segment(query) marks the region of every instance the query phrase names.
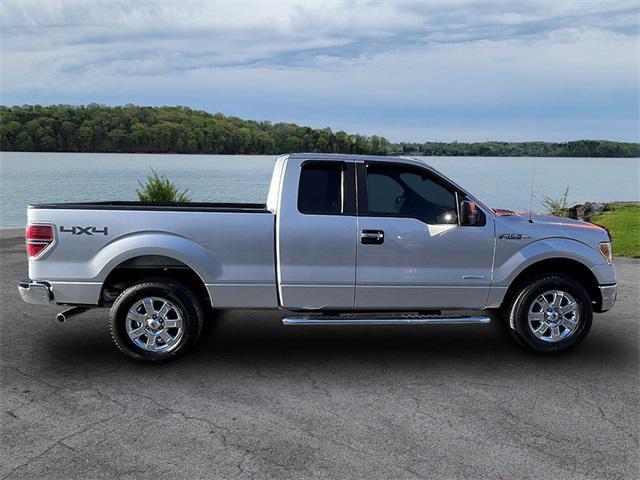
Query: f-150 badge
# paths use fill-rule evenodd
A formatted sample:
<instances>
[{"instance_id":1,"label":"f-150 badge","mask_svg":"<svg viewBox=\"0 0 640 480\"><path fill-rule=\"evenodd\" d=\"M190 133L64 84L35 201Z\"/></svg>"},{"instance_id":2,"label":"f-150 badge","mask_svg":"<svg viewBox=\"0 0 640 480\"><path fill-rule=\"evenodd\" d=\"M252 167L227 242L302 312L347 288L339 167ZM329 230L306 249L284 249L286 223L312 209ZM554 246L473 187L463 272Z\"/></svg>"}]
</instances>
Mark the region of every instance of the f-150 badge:
<instances>
[{"instance_id":1,"label":"f-150 badge","mask_svg":"<svg viewBox=\"0 0 640 480\"><path fill-rule=\"evenodd\" d=\"M498 238L500 239L515 240L526 239L531 238L531 235L525 235L521 233L501 233Z\"/></svg>"}]
</instances>

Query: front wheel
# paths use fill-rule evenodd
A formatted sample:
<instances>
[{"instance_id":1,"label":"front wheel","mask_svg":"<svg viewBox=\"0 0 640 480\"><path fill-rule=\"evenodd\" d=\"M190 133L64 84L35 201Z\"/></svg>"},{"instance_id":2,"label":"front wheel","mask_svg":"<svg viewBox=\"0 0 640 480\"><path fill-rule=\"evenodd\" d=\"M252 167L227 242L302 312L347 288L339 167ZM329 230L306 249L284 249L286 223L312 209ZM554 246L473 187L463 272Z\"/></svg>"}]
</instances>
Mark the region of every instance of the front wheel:
<instances>
[{"instance_id":1,"label":"front wheel","mask_svg":"<svg viewBox=\"0 0 640 480\"><path fill-rule=\"evenodd\" d=\"M560 274L548 274L537 278L517 292L512 303L507 308L510 331L518 343L533 350L543 352L557 352L569 349L580 343L587 335L591 327L593 311L592 303L588 293L582 285L573 279Z\"/></svg>"},{"instance_id":2,"label":"front wheel","mask_svg":"<svg viewBox=\"0 0 640 480\"><path fill-rule=\"evenodd\" d=\"M155 279L151 281L144 281L128 288L121 293L113 304L110 314L110 326L113 339L119 350L132 359L153 362L171 359L187 351L197 340L202 329L203 315L201 306L193 292L182 284L169 280Z\"/></svg>"}]
</instances>

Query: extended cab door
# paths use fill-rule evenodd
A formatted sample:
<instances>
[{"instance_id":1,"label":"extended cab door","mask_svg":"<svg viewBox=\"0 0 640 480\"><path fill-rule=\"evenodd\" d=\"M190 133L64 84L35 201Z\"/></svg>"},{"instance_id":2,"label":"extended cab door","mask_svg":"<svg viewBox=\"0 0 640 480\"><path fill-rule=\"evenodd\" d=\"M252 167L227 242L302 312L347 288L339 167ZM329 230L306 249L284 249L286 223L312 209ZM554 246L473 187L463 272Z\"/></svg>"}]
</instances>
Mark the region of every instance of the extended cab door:
<instances>
[{"instance_id":1,"label":"extended cab door","mask_svg":"<svg viewBox=\"0 0 640 480\"><path fill-rule=\"evenodd\" d=\"M354 306L357 223L355 215L355 171L353 162L308 160L289 158L285 167L276 227L277 257L280 302L283 307L290 309L350 309Z\"/></svg>"},{"instance_id":2,"label":"extended cab door","mask_svg":"<svg viewBox=\"0 0 640 480\"><path fill-rule=\"evenodd\" d=\"M358 164L358 219L357 272L355 307L359 309L405 309L480 308L485 307L491 283L494 240L493 218L478 207L473 225L461 226L458 221L460 202L464 199L461 192L430 170L414 164L394 162L367 162Z\"/></svg>"}]
</instances>

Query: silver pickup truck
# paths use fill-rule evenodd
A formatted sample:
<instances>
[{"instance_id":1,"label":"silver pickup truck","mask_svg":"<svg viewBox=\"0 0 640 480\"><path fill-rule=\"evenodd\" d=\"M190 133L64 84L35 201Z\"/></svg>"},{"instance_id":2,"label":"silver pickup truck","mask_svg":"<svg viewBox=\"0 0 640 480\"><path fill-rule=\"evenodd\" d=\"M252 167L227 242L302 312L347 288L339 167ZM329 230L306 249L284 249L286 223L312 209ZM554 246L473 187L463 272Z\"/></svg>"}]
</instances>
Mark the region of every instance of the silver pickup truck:
<instances>
[{"instance_id":1,"label":"silver pickup truck","mask_svg":"<svg viewBox=\"0 0 640 480\"><path fill-rule=\"evenodd\" d=\"M71 306L58 316L59 321L93 307L110 307L110 331L119 350L137 360L156 361L171 358L188 350L197 341L205 316L214 309L280 309L284 325L417 324L468 324L488 322L493 310L520 344L536 351L551 352L569 349L583 340L591 327L592 313L610 310L617 294L609 233L588 223L550 216L529 216L490 208L461 187L421 161L405 158L312 154L292 154L277 158L266 204L144 204L136 202L112 202L29 205L26 232L30 279L18 284L23 300L29 303Z\"/></svg>"}]
</instances>

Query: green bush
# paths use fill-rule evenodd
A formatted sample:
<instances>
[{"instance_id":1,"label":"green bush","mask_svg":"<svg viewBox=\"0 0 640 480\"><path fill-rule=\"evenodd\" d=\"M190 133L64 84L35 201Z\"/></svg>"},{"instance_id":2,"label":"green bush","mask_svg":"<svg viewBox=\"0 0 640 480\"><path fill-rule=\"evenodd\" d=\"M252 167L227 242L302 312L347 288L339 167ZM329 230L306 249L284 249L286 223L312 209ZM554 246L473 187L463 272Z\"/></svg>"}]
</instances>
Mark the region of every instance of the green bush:
<instances>
[{"instance_id":1,"label":"green bush","mask_svg":"<svg viewBox=\"0 0 640 480\"><path fill-rule=\"evenodd\" d=\"M562 195L558 200L543 194L540 201L541 205L545 208L548 213L555 216L563 217L567 217L569 214L569 206L568 201L569 191L569 187L568 185Z\"/></svg>"},{"instance_id":2,"label":"green bush","mask_svg":"<svg viewBox=\"0 0 640 480\"><path fill-rule=\"evenodd\" d=\"M168 179L165 173L159 175L156 171L152 169L152 175L148 175L145 185L139 181L140 189L136 189L140 202L148 203L187 203L191 199L186 195L188 188L180 192L173 182Z\"/></svg>"}]
</instances>

